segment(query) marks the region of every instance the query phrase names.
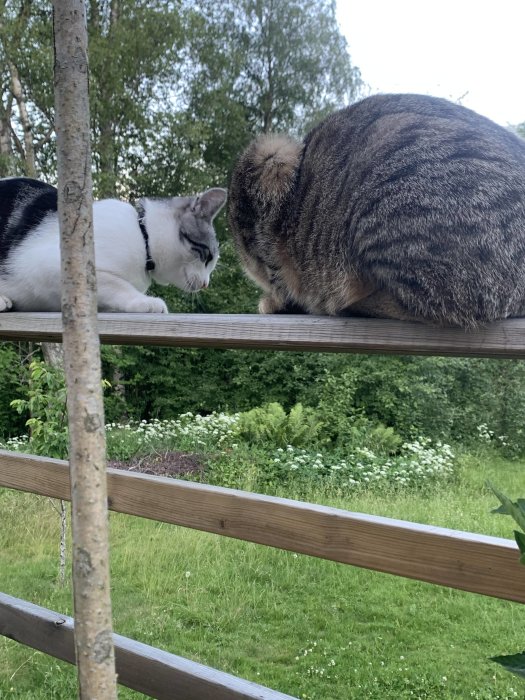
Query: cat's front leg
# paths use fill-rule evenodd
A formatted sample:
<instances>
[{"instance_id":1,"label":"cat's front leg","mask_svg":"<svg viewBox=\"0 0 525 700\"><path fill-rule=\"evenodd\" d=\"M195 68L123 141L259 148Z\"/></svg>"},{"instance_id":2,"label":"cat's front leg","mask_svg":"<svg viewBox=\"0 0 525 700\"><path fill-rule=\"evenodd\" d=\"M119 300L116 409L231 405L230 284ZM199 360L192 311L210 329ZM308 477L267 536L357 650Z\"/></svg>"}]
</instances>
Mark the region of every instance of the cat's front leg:
<instances>
[{"instance_id":1,"label":"cat's front leg","mask_svg":"<svg viewBox=\"0 0 525 700\"><path fill-rule=\"evenodd\" d=\"M129 300L125 308L119 309L124 312L145 313L155 313L168 314L168 309L166 303L161 298L144 295L139 295L132 300Z\"/></svg>"},{"instance_id":2,"label":"cat's front leg","mask_svg":"<svg viewBox=\"0 0 525 700\"><path fill-rule=\"evenodd\" d=\"M98 271L97 276L98 310L104 312L147 313L168 313L168 309L165 303L162 299L143 294L136 289L132 284L125 280L110 273Z\"/></svg>"},{"instance_id":3,"label":"cat's front leg","mask_svg":"<svg viewBox=\"0 0 525 700\"><path fill-rule=\"evenodd\" d=\"M284 301L274 294L265 294L260 299L258 308L259 314L303 314L307 313L305 309L297 303L290 301Z\"/></svg>"},{"instance_id":4,"label":"cat's front leg","mask_svg":"<svg viewBox=\"0 0 525 700\"><path fill-rule=\"evenodd\" d=\"M284 301L279 297L275 294L270 292L265 294L260 298L258 306L258 312L261 314L270 314L283 313L286 305Z\"/></svg>"}]
</instances>

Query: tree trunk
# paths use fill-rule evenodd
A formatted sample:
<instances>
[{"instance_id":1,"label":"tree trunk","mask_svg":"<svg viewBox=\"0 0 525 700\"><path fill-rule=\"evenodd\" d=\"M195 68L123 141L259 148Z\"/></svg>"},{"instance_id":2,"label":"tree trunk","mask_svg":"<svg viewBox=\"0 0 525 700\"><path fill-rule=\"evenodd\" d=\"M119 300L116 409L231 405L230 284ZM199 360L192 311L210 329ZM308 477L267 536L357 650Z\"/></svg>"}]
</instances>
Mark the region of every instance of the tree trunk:
<instances>
[{"instance_id":1,"label":"tree trunk","mask_svg":"<svg viewBox=\"0 0 525 700\"><path fill-rule=\"evenodd\" d=\"M11 120L12 96L8 94L5 106L0 98L0 177L5 177L11 174L11 165L13 157L13 149L11 133Z\"/></svg>"},{"instance_id":2,"label":"tree trunk","mask_svg":"<svg viewBox=\"0 0 525 700\"><path fill-rule=\"evenodd\" d=\"M88 88L87 41L85 5L83 0L54 0L55 86L55 105L57 138L58 206L61 235L63 335L70 435L69 453L72 503L73 575L75 617L75 644L79 678L80 698L87 700L111 700L117 697L111 614L108 551L108 520L104 420L97 318L92 209L91 157Z\"/></svg>"},{"instance_id":3,"label":"tree trunk","mask_svg":"<svg viewBox=\"0 0 525 700\"><path fill-rule=\"evenodd\" d=\"M41 347L43 356L45 361L52 366L64 370L64 352L62 344L58 343L41 343Z\"/></svg>"},{"instance_id":4,"label":"tree trunk","mask_svg":"<svg viewBox=\"0 0 525 700\"><path fill-rule=\"evenodd\" d=\"M34 146L32 130L23 92L22 86L16 66L10 62L9 68L11 79L11 87L12 93L17 103L20 119L22 125L23 131L25 158L25 174L29 177L35 178L37 176Z\"/></svg>"}]
</instances>

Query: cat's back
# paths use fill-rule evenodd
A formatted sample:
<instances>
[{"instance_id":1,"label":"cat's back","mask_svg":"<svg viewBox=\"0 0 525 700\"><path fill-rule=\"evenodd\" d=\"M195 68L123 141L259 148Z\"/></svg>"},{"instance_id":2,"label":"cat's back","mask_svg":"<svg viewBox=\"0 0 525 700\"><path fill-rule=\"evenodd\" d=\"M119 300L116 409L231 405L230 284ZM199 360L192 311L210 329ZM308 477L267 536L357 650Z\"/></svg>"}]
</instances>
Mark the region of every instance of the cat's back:
<instances>
[{"instance_id":1,"label":"cat's back","mask_svg":"<svg viewBox=\"0 0 525 700\"><path fill-rule=\"evenodd\" d=\"M488 233L513 236L509 221L519 222L521 231L525 212L525 141L515 134L473 111L443 99L420 95L376 95L330 115L308 134L304 142L303 157L297 180L295 196L300 205L300 228L317 223L321 235L330 219L344 225L344 235L347 241L359 244L361 237L402 228L406 231L415 226L425 236L432 236L432 231L453 231L464 240L469 230L475 230L478 236ZM518 236L525 241L525 230Z\"/></svg>"},{"instance_id":2,"label":"cat's back","mask_svg":"<svg viewBox=\"0 0 525 700\"><path fill-rule=\"evenodd\" d=\"M95 244L98 257L106 263L110 260L122 260L124 256L140 255L144 249L144 239L139 229L137 211L131 203L109 198L93 202L93 216Z\"/></svg>"},{"instance_id":3,"label":"cat's back","mask_svg":"<svg viewBox=\"0 0 525 700\"><path fill-rule=\"evenodd\" d=\"M471 174L479 176L515 172L522 176L525 171L525 141L507 129L464 107L440 98L414 94L391 94L372 96L330 115L308 134L304 143L303 170L312 176L316 171L321 179L326 170L349 174L351 165L355 183L373 184L375 176L387 176L390 183L415 173L417 168L425 175L424 166L432 167L449 165L450 170L462 170L461 166L468 166ZM392 170L410 166L411 170Z\"/></svg>"},{"instance_id":4,"label":"cat's back","mask_svg":"<svg viewBox=\"0 0 525 700\"><path fill-rule=\"evenodd\" d=\"M0 179L0 260L6 260L12 250L26 239L42 222L48 215L56 215L57 209L57 190L52 186L34 179L22 177Z\"/></svg>"},{"instance_id":5,"label":"cat's back","mask_svg":"<svg viewBox=\"0 0 525 700\"><path fill-rule=\"evenodd\" d=\"M326 251L335 251L325 257L327 267L335 268L338 256L348 260L359 277L375 289L387 289L392 298L415 316L466 326L522 313L525 309L525 188L525 141L510 131L468 109L442 99L419 95L382 95L369 98L325 118L305 139L303 159L298 177L296 195L301 205L293 233L296 251L308 232L312 262Z\"/></svg>"},{"instance_id":6,"label":"cat's back","mask_svg":"<svg viewBox=\"0 0 525 700\"><path fill-rule=\"evenodd\" d=\"M370 140L387 142L395 133L399 132L413 141L419 140L423 132L434 132L434 136L441 134L455 135L456 143L474 132L478 138L495 141L521 159L525 156L524 142L511 131L472 110L443 98L417 94L381 94L372 96L330 114L308 133L304 141L307 146L318 138L324 139L325 144L336 141L340 138L339 145L347 143L348 136L362 140L363 146ZM395 128L391 131L386 128L389 124ZM416 127L418 134L413 134Z\"/></svg>"}]
</instances>

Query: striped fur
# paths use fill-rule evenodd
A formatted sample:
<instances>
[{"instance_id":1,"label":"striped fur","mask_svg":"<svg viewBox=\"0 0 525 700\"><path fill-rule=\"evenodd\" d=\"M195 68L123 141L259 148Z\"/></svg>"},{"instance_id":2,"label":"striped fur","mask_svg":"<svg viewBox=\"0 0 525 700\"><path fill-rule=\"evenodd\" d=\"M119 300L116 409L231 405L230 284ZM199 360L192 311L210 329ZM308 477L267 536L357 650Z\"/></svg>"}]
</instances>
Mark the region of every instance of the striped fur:
<instances>
[{"instance_id":1,"label":"striped fur","mask_svg":"<svg viewBox=\"0 0 525 700\"><path fill-rule=\"evenodd\" d=\"M465 108L441 99L417 95L384 95L371 97L329 116L308 134L301 144L286 137L260 137L247 148L234 169L229 194L229 222L245 270L265 292L259 308L265 313L301 308L304 312L336 315L355 314L416 320L471 328L498 319L525 314L525 142L507 130Z\"/></svg>"}]
</instances>

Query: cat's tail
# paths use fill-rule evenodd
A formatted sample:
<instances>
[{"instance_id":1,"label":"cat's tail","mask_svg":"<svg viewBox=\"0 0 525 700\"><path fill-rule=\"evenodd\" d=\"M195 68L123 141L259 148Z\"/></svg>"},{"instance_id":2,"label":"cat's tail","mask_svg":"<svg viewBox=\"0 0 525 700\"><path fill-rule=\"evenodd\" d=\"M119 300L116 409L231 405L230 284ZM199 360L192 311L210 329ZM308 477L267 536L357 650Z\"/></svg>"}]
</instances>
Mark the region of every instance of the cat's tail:
<instances>
[{"instance_id":1,"label":"cat's tail","mask_svg":"<svg viewBox=\"0 0 525 700\"><path fill-rule=\"evenodd\" d=\"M255 192L260 200L264 203L271 203L281 202L290 191L293 186L300 161L303 147L302 143L286 135L269 134L258 137L248 148L244 155L254 180L253 184Z\"/></svg>"}]
</instances>

